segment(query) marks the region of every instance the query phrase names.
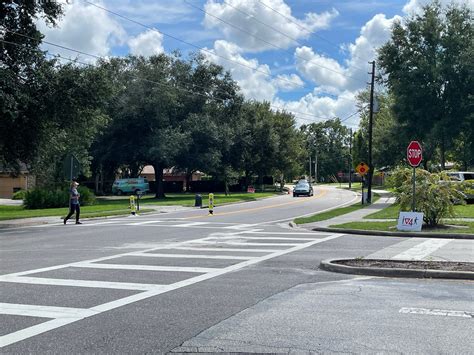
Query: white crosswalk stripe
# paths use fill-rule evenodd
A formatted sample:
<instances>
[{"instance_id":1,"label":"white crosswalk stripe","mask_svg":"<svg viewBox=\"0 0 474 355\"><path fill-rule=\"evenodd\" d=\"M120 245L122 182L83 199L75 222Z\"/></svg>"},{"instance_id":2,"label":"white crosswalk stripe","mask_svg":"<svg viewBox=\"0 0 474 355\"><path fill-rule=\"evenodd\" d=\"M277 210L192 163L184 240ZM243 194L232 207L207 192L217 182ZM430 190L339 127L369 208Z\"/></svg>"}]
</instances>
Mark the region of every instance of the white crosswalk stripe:
<instances>
[{"instance_id":1,"label":"white crosswalk stripe","mask_svg":"<svg viewBox=\"0 0 474 355\"><path fill-rule=\"evenodd\" d=\"M334 234L320 239L304 238L294 238L301 243L271 243L272 239L285 241L293 238L254 237L248 240L269 240L270 243L245 242L246 238L229 232L231 238L237 238L244 241L238 242L228 240L218 243L226 247L216 247L216 241L211 237L164 245L136 252L131 252L90 260L29 270L0 276L0 282L40 285L95 288L99 289L116 289L142 291L138 293L86 309L35 305L0 303L0 314L50 318L54 319L33 326L0 336L0 348L31 337L103 312L199 282L207 280L248 266L342 236L342 234ZM198 275L170 284L150 284L136 283L37 277L33 275L62 269L66 271L70 268L90 268L104 270L126 270L172 272L190 272ZM218 268L204 267L182 266L138 265L103 263L110 260L117 259L126 256L142 257L146 259L155 258L180 258L184 260L194 259L225 260L238 260L238 263L231 263L227 266ZM248 255L196 254L195 251L223 252L244 253ZM266 248L239 248L236 246L279 246L279 249ZM181 250L179 254L165 253L153 253L160 250ZM205 222L197 223L187 223L187 226L197 226ZM253 253L260 253L254 256L249 256ZM158 221L148 221L152 224Z\"/></svg>"}]
</instances>

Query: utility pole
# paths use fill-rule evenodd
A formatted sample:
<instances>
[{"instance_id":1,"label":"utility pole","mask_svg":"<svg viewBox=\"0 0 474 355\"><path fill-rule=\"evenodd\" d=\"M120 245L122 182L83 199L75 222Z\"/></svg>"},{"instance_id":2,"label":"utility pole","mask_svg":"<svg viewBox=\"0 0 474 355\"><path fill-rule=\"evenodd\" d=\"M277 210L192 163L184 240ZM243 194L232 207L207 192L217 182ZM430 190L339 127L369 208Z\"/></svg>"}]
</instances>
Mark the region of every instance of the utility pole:
<instances>
[{"instance_id":1,"label":"utility pole","mask_svg":"<svg viewBox=\"0 0 474 355\"><path fill-rule=\"evenodd\" d=\"M312 169L311 154L310 152L309 159L309 182L311 185Z\"/></svg>"},{"instance_id":2,"label":"utility pole","mask_svg":"<svg viewBox=\"0 0 474 355\"><path fill-rule=\"evenodd\" d=\"M349 151L349 190L351 190L352 174L352 127L350 130Z\"/></svg>"},{"instance_id":3,"label":"utility pole","mask_svg":"<svg viewBox=\"0 0 474 355\"><path fill-rule=\"evenodd\" d=\"M370 99L369 124L369 139L368 146L369 144L368 164L369 168L368 175L368 190L367 203L372 204L372 184L373 172L374 168L372 162L372 140L373 120L374 98L374 91L375 69L375 61L369 62L372 66L371 76Z\"/></svg>"},{"instance_id":4,"label":"utility pole","mask_svg":"<svg viewBox=\"0 0 474 355\"><path fill-rule=\"evenodd\" d=\"M315 182L317 185L318 181L318 152L316 148L315 161Z\"/></svg>"}]
</instances>

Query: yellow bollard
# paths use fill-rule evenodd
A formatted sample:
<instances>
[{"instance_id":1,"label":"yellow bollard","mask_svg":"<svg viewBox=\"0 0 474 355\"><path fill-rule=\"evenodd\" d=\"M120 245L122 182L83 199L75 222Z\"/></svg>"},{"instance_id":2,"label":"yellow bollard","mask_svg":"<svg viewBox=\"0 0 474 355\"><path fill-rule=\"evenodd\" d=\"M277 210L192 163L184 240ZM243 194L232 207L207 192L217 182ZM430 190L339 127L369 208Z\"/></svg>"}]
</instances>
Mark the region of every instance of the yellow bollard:
<instances>
[{"instance_id":1,"label":"yellow bollard","mask_svg":"<svg viewBox=\"0 0 474 355\"><path fill-rule=\"evenodd\" d=\"M132 215L136 215L136 211L137 209L135 199L137 198L133 195L131 195L130 198L130 207L131 213Z\"/></svg>"},{"instance_id":2,"label":"yellow bollard","mask_svg":"<svg viewBox=\"0 0 474 355\"><path fill-rule=\"evenodd\" d=\"M209 215L213 215L214 203L214 195L213 193L209 193Z\"/></svg>"}]
</instances>

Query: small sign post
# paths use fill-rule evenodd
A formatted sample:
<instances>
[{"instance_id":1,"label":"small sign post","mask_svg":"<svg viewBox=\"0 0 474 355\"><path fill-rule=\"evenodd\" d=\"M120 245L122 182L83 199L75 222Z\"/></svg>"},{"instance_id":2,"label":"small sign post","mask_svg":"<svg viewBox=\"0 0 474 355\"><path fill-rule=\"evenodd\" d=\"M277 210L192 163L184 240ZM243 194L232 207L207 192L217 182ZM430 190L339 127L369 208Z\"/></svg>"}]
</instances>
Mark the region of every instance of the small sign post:
<instances>
[{"instance_id":1,"label":"small sign post","mask_svg":"<svg viewBox=\"0 0 474 355\"><path fill-rule=\"evenodd\" d=\"M415 194L416 190L416 167L421 163L422 159L422 148L419 142L415 141L411 141L407 148L407 159L409 163L413 168L413 176L412 180L413 186L412 195L413 193L412 199L413 197L412 204L412 212L415 212L416 206Z\"/></svg>"},{"instance_id":2,"label":"small sign post","mask_svg":"<svg viewBox=\"0 0 474 355\"><path fill-rule=\"evenodd\" d=\"M423 218L424 214L421 212L416 212L416 200L415 196L416 192L416 167L421 163L422 159L422 148L420 143L416 141L411 141L407 148L407 160L409 165L413 167L413 171L412 182L413 186L412 195L412 212L400 212L398 221L397 225L397 229L403 231L421 231L423 222Z\"/></svg>"},{"instance_id":3,"label":"small sign post","mask_svg":"<svg viewBox=\"0 0 474 355\"><path fill-rule=\"evenodd\" d=\"M209 193L209 215L213 215L214 203L214 195L213 193Z\"/></svg>"},{"instance_id":4,"label":"small sign post","mask_svg":"<svg viewBox=\"0 0 474 355\"><path fill-rule=\"evenodd\" d=\"M362 177L362 205L367 199L365 198L364 200L364 177L369 171L369 167L366 163L362 162L360 163L359 163L355 169L358 174Z\"/></svg>"}]
</instances>

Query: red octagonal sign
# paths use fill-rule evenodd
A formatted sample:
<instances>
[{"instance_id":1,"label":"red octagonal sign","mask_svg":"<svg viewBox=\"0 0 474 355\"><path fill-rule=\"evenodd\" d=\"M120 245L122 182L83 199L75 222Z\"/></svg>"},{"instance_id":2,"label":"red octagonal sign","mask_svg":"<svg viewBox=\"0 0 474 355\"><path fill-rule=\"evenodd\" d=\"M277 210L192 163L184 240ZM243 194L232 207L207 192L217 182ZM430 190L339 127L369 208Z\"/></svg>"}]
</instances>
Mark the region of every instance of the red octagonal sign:
<instances>
[{"instance_id":1,"label":"red octagonal sign","mask_svg":"<svg viewBox=\"0 0 474 355\"><path fill-rule=\"evenodd\" d=\"M419 142L417 141L411 141L407 148L407 159L409 163L412 167L416 167L421 163L422 159L422 148Z\"/></svg>"}]
</instances>

